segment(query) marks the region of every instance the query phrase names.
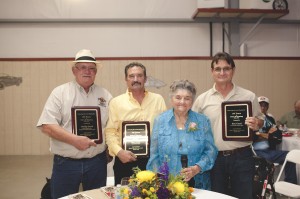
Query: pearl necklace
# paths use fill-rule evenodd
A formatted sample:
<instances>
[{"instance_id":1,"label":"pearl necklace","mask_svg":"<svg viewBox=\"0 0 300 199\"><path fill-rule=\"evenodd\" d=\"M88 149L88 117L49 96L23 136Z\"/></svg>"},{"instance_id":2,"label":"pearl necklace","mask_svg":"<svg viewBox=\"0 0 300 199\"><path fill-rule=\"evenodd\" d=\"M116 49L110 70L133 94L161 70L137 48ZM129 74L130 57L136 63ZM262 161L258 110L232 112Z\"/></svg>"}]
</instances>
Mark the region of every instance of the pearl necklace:
<instances>
[{"instance_id":1,"label":"pearl necklace","mask_svg":"<svg viewBox=\"0 0 300 199\"><path fill-rule=\"evenodd\" d=\"M180 130L181 130L185 129L185 125L187 118L186 116L183 120L183 121L179 119L179 118L175 116L175 120L177 128Z\"/></svg>"}]
</instances>

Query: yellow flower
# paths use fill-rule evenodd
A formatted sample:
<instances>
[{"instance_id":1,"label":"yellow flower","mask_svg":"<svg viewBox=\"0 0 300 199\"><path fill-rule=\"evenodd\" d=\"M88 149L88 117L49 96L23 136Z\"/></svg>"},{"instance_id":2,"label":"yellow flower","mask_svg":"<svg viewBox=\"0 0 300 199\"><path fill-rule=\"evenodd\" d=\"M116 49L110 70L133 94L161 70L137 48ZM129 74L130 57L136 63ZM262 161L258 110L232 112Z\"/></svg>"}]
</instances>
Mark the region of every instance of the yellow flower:
<instances>
[{"instance_id":1,"label":"yellow flower","mask_svg":"<svg viewBox=\"0 0 300 199\"><path fill-rule=\"evenodd\" d=\"M179 195L185 191L185 187L183 183L181 182L175 182L172 187L173 187L174 194L175 192L178 196Z\"/></svg>"},{"instance_id":2,"label":"yellow flower","mask_svg":"<svg viewBox=\"0 0 300 199\"><path fill-rule=\"evenodd\" d=\"M144 189L141 191L145 194L148 192L146 191L148 190Z\"/></svg>"},{"instance_id":3,"label":"yellow flower","mask_svg":"<svg viewBox=\"0 0 300 199\"><path fill-rule=\"evenodd\" d=\"M138 172L136 176L138 180L140 183L144 182L148 182L152 180L155 176L155 173L151 171L145 170L147 171L142 171Z\"/></svg>"},{"instance_id":4,"label":"yellow flower","mask_svg":"<svg viewBox=\"0 0 300 199\"><path fill-rule=\"evenodd\" d=\"M126 187L123 191L124 194L128 195L129 193L128 187L127 189Z\"/></svg>"},{"instance_id":5,"label":"yellow flower","mask_svg":"<svg viewBox=\"0 0 300 199\"><path fill-rule=\"evenodd\" d=\"M150 191L153 192L155 192L155 189L152 187L150 187Z\"/></svg>"}]
</instances>

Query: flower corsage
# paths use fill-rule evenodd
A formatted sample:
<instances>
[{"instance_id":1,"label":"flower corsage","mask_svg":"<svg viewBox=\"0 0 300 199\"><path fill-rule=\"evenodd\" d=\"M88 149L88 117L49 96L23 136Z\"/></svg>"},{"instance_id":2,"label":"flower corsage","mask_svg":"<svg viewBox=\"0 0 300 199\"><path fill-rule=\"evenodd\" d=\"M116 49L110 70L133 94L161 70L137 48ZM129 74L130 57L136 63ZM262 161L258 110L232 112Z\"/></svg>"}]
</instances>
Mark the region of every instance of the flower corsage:
<instances>
[{"instance_id":1,"label":"flower corsage","mask_svg":"<svg viewBox=\"0 0 300 199\"><path fill-rule=\"evenodd\" d=\"M198 130L198 128L197 123L193 122L190 122L188 128L188 132L192 132Z\"/></svg>"}]
</instances>

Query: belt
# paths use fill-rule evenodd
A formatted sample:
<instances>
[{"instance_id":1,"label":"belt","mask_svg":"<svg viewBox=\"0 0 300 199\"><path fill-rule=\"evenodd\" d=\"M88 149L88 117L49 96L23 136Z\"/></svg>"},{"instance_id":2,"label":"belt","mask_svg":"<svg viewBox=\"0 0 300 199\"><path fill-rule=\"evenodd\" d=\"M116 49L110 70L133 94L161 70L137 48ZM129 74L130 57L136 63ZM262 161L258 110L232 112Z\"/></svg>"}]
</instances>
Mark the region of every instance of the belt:
<instances>
[{"instance_id":1,"label":"belt","mask_svg":"<svg viewBox=\"0 0 300 199\"><path fill-rule=\"evenodd\" d=\"M68 160L77 161L87 160L91 160L97 157L102 156L105 154L106 155L105 151L103 152L98 154L92 157L88 158L81 158L77 159L68 157L64 157L56 154L54 156L58 157L59 158Z\"/></svg>"},{"instance_id":2,"label":"belt","mask_svg":"<svg viewBox=\"0 0 300 199\"><path fill-rule=\"evenodd\" d=\"M218 152L218 156L228 156L243 152L244 151L248 149L250 149L250 145L243 147L234 149L232 150L228 150L220 151Z\"/></svg>"}]
</instances>

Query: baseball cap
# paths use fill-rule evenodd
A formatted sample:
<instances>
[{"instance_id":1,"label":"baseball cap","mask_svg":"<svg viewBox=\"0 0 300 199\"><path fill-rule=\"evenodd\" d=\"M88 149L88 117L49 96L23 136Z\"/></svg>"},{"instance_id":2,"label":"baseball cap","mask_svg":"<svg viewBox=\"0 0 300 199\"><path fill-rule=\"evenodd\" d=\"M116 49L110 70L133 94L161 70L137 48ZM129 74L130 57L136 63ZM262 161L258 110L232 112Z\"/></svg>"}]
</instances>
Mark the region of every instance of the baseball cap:
<instances>
[{"instance_id":1,"label":"baseball cap","mask_svg":"<svg viewBox=\"0 0 300 199\"><path fill-rule=\"evenodd\" d=\"M259 98L258 96L258 102L265 102L269 104L269 99L268 98L264 96L260 96Z\"/></svg>"}]
</instances>

